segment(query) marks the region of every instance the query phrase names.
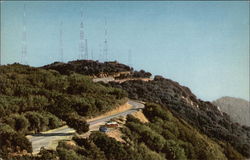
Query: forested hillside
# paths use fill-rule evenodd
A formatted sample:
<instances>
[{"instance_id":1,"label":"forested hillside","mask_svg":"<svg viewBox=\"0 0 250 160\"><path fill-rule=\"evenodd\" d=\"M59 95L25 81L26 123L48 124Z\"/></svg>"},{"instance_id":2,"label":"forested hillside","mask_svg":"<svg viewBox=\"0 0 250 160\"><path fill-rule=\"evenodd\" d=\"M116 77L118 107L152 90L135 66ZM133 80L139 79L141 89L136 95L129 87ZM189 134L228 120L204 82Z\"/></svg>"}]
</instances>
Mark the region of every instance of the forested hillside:
<instances>
[{"instance_id":1,"label":"forested hillside","mask_svg":"<svg viewBox=\"0 0 250 160\"><path fill-rule=\"evenodd\" d=\"M47 160L51 159L72 160L139 160L143 159L148 160L161 160L165 159L170 160L188 159L197 160L203 159L238 160L250 157L250 127L242 126L231 121L230 117L225 113L221 112L216 105L198 99L187 87L183 86L172 80L157 76L151 81L131 80L120 83L115 82L111 82L107 84L99 83L93 83L91 79L87 75L94 77L105 70L109 76L125 70L118 67L129 69L129 66L114 63L118 68L110 69L110 65L104 65L94 61L76 61L66 64L59 64L55 63L42 68L35 68L16 64L0 67L0 143L2 155L9 152L16 152L24 149L28 151L32 149L29 141L24 136L29 133L34 133L58 127L66 122L70 127L75 128L78 133L83 133L88 130L88 126L85 120L88 117L95 116L107 111L124 102L127 96L132 99L147 102L142 112L149 121L146 123L141 121L132 115L128 115L125 123L120 126L122 142L107 136L107 134L99 132L92 132L90 137L86 138L76 135L71 142L61 141L55 151L51 150L42 149L38 155L31 155L11 157L20 160ZM138 72L133 71L131 75L136 77L134 73L139 73L138 77L146 77L152 74L144 71ZM90 65L93 65L94 71L91 71Z\"/></svg>"},{"instance_id":2,"label":"forested hillside","mask_svg":"<svg viewBox=\"0 0 250 160\"><path fill-rule=\"evenodd\" d=\"M82 133L88 131L88 125L85 120L86 118L98 115L112 109L120 104L125 102L126 92L122 90L93 83L89 77L78 74L62 75L56 71L35 68L18 64L12 64L14 65L0 66L0 154L4 155L10 152L15 152L25 150L31 152L32 150L30 142L25 137L26 134L35 133L58 127L65 123L69 126L77 130L78 133Z\"/></svg>"},{"instance_id":3,"label":"forested hillside","mask_svg":"<svg viewBox=\"0 0 250 160\"><path fill-rule=\"evenodd\" d=\"M130 98L142 100L148 102L152 102L160 104L168 107L173 112L175 116L179 117L187 121L191 125L199 130L200 132L205 134L209 137L216 140L231 144L236 150L246 157L250 157L250 127L242 126L236 123L232 122L229 116L225 113L219 111L218 107L209 102L205 102L196 98L196 96L186 87L180 85L176 82L159 76L156 76L153 81L146 82L137 80L133 81L127 81L121 84L117 83L111 83L110 86L117 87L123 89L127 91Z\"/></svg>"},{"instance_id":4,"label":"forested hillside","mask_svg":"<svg viewBox=\"0 0 250 160\"><path fill-rule=\"evenodd\" d=\"M148 103L142 113L149 119L149 123L143 123L138 119L128 114L125 125L120 129L123 133L122 137L124 142L117 141L113 138L109 137L104 133L96 132L92 132L89 138L84 138L77 136L73 138L73 141L62 141L57 148L56 151L48 150L42 150L37 157L25 157L28 159L45 160L52 159L54 160L58 158L65 160L92 160L96 159L101 160L163 160L186 160L190 159L195 160L213 160L217 159L224 160L228 159L237 160L243 159L244 157L236 151L233 148L229 143L217 142L200 133L186 122L176 117L165 107L155 104ZM24 157L19 157L19 160L24 159Z\"/></svg>"}]
</instances>

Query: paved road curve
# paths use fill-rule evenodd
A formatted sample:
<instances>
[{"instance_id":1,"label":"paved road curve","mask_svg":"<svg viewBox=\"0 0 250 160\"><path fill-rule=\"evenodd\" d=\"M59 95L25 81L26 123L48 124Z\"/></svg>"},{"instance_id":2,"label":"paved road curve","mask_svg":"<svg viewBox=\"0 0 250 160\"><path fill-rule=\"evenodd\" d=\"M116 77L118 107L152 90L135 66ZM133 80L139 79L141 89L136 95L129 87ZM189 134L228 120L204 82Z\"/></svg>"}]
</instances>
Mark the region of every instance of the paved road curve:
<instances>
[{"instance_id":1,"label":"paved road curve","mask_svg":"<svg viewBox=\"0 0 250 160\"><path fill-rule=\"evenodd\" d=\"M27 137L32 144L34 154L38 153L41 147L49 148L48 147L50 144L51 146L52 141L56 141L71 137L75 131L74 129L68 127L68 126L64 126L53 130L47 131L43 133L37 134L30 136L31 135L27 136ZM144 104L134 101L130 100L128 102L131 106L132 104L132 108L122 112L114 114L110 116L102 118L88 122L90 126L90 130L93 130L94 126L105 122L113 118L121 116L125 116L128 114L130 114L137 111L138 110L144 108Z\"/></svg>"}]
</instances>

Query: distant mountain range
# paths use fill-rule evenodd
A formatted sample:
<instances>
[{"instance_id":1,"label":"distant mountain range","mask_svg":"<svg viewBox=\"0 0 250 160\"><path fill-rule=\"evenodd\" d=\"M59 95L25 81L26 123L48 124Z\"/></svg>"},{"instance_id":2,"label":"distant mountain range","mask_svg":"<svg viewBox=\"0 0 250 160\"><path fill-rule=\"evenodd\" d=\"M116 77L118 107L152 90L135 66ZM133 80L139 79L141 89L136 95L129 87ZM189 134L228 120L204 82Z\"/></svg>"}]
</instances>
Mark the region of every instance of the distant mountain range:
<instances>
[{"instance_id":1,"label":"distant mountain range","mask_svg":"<svg viewBox=\"0 0 250 160\"><path fill-rule=\"evenodd\" d=\"M243 99L231 97L226 96L218 99L214 101L213 100L213 104L217 105L221 110L222 111L226 113L230 116L232 120L241 124L241 125L245 125L250 126L250 102Z\"/></svg>"}]
</instances>

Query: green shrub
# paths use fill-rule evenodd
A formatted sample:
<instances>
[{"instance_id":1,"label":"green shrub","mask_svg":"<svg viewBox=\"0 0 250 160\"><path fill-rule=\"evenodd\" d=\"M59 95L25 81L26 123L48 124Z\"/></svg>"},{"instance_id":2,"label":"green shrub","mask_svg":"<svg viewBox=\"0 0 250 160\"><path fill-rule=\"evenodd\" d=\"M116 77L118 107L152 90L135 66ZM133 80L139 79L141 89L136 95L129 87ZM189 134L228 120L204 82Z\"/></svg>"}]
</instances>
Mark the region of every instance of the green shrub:
<instances>
[{"instance_id":1,"label":"green shrub","mask_svg":"<svg viewBox=\"0 0 250 160\"><path fill-rule=\"evenodd\" d=\"M179 160L184 160L188 158L186 156L184 150L178 143L175 142L177 141L171 140L167 140L164 146L163 151L166 155L166 159Z\"/></svg>"},{"instance_id":2,"label":"green shrub","mask_svg":"<svg viewBox=\"0 0 250 160\"><path fill-rule=\"evenodd\" d=\"M91 139L95 144L96 146L100 148L100 150L104 151L105 155L108 160L118 159L121 160L125 160L129 159L129 155L126 150L121 143L117 141L113 138L108 137L104 134L99 132L93 132L90 137L90 141Z\"/></svg>"},{"instance_id":3,"label":"green shrub","mask_svg":"<svg viewBox=\"0 0 250 160\"><path fill-rule=\"evenodd\" d=\"M75 150L69 150L62 148L58 148L57 151L60 158L60 160L83 160L83 157L79 155L75 152L73 151Z\"/></svg>"},{"instance_id":4,"label":"green shrub","mask_svg":"<svg viewBox=\"0 0 250 160\"><path fill-rule=\"evenodd\" d=\"M26 133L27 131L27 129L29 126L30 125L29 122L23 115L13 114L14 115L10 115L10 116L3 119L4 123L8 124L10 126L15 130L19 132Z\"/></svg>"},{"instance_id":5,"label":"green shrub","mask_svg":"<svg viewBox=\"0 0 250 160\"><path fill-rule=\"evenodd\" d=\"M9 125L0 123L0 147L1 145L0 151L3 153L15 152L25 150L29 152L33 151L32 150L32 148L31 144L26 137L22 134L18 133L12 129Z\"/></svg>"},{"instance_id":6,"label":"green shrub","mask_svg":"<svg viewBox=\"0 0 250 160\"><path fill-rule=\"evenodd\" d=\"M81 134L89 131L89 124L86 122L87 121L75 115L71 115L67 117L66 121L68 126L75 129L77 133Z\"/></svg>"}]
</instances>

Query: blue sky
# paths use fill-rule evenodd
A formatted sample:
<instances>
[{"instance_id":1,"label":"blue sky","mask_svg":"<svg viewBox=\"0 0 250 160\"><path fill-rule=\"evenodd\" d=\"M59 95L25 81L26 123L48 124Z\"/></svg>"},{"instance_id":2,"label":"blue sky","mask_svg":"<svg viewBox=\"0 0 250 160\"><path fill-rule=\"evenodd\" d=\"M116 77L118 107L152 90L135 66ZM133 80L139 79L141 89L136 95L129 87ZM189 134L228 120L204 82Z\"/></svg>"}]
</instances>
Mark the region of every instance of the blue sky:
<instances>
[{"instance_id":1,"label":"blue sky","mask_svg":"<svg viewBox=\"0 0 250 160\"><path fill-rule=\"evenodd\" d=\"M176 81L183 85L187 86L200 98L206 100L213 100L222 96L231 96L243 98L249 100L249 2L245 1L237 2L219 1L221 2L186 2L160 1L156 2L148 1L132 2L134 1L122 2L114 1L92 2L88 1L84 2L57 1L53 2L18 2L2 2L1 7L1 42L2 64L10 64L16 62L20 62L21 56L22 23L23 5L26 4L27 24L27 44L28 64L32 66L40 66L60 60L59 49L59 27L60 21L63 21L63 33L64 53L65 61L78 59L79 51L80 10L84 11L84 30L88 43L89 53L92 49L95 61L100 58L100 51L103 47L104 35L104 20L106 16L108 31L109 60L117 60L123 63L128 63L128 50L131 49L132 59L132 66L136 69L143 69L149 71L155 75L159 74Z\"/></svg>"}]
</instances>

